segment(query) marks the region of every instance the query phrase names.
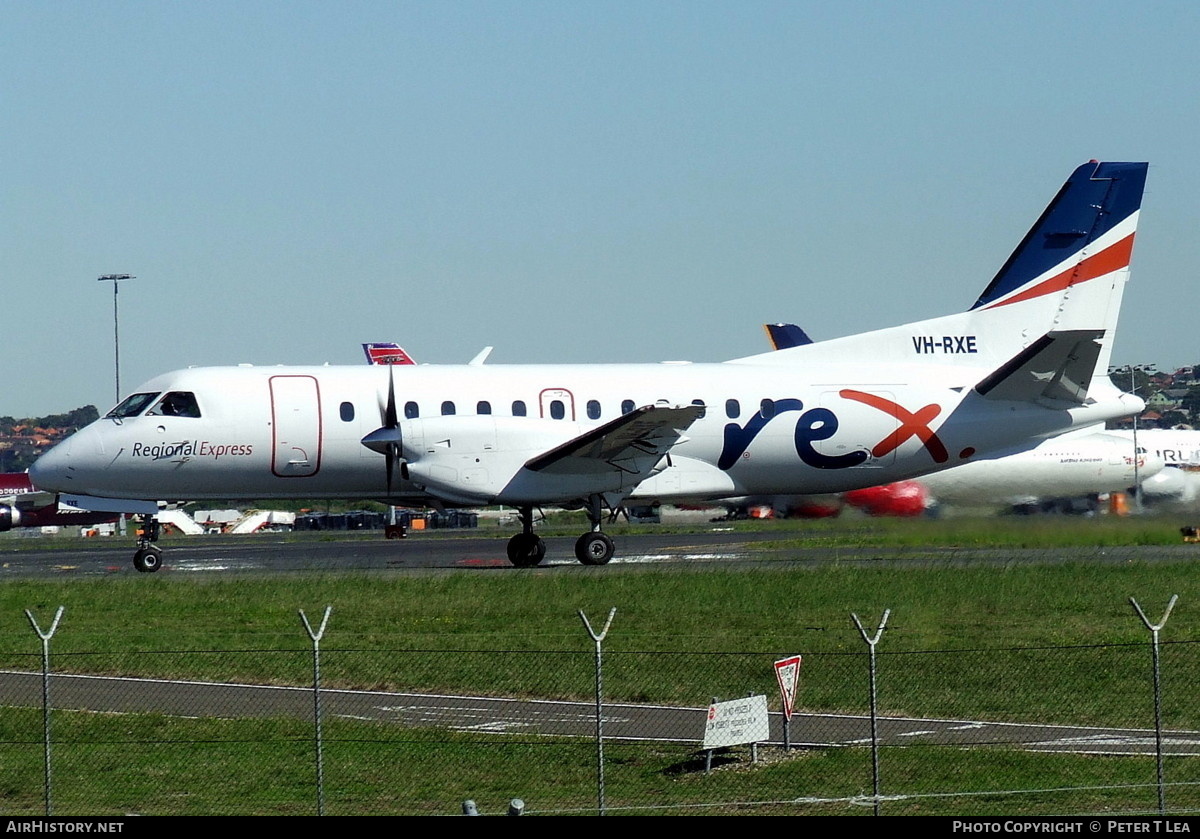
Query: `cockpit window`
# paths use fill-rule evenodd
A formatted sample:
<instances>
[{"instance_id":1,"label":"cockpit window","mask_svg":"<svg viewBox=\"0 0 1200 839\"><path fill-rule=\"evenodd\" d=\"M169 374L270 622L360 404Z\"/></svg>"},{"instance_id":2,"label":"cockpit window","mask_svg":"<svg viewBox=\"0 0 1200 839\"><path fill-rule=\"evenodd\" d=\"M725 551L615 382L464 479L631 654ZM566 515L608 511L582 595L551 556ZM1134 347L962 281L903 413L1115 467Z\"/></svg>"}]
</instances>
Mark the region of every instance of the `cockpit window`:
<instances>
[{"instance_id":1,"label":"cockpit window","mask_svg":"<svg viewBox=\"0 0 1200 839\"><path fill-rule=\"evenodd\" d=\"M136 393L128 397L106 415L106 418L122 419L134 417L140 415L152 401L159 396L159 392Z\"/></svg>"},{"instance_id":2,"label":"cockpit window","mask_svg":"<svg viewBox=\"0 0 1200 839\"><path fill-rule=\"evenodd\" d=\"M168 392L146 415L151 416L175 416L193 418L199 418L201 414L193 393L189 392Z\"/></svg>"}]
</instances>

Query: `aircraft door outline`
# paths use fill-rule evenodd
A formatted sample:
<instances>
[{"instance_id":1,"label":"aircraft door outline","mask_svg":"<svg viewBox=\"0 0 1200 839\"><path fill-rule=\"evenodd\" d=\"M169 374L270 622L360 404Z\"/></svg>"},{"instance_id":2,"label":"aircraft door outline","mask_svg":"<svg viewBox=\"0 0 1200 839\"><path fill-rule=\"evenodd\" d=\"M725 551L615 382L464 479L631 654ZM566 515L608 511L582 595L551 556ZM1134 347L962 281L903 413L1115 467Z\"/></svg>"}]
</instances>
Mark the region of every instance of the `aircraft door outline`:
<instances>
[{"instance_id":1,"label":"aircraft door outline","mask_svg":"<svg viewBox=\"0 0 1200 839\"><path fill-rule=\"evenodd\" d=\"M272 422L272 474L281 478L308 477L318 474L320 468L323 434L319 385L314 377L306 375L280 375L269 378Z\"/></svg>"},{"instance_id":2,"label":"aircraft door outline","mask_svg":"<svg viewBox=\"0 0 1200 839\"><path fill-rule=\"evenodd\" d=\"M562 388L546 388L541 391L539 395L540 418L565 419L575 422L576 416L573 393L569 390ZM560 403L563 416L555 416L557 412L554 405L556 401Z\"/></svg>"}]
</instances>

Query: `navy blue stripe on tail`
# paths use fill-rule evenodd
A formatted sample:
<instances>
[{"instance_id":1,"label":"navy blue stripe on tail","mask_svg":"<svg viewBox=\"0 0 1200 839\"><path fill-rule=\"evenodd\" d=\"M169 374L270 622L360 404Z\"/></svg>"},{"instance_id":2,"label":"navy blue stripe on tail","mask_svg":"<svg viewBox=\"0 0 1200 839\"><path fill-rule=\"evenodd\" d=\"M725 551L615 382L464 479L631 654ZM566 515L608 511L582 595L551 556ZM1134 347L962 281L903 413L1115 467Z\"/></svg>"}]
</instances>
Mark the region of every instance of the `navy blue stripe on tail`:
<instances>
[{"instance_id":1,"label":"navy blue stripe on tail","mask_svg":"<svg viewBox=\"0 0 1200 839\"><path fill-rule=\"evenodd\" d=\"M1049 270L1126 219L1140 207L1148 166L1145 162L1102 162L1092 161L1077 168L972 307L976 309L1002 298Z\"/></svg>"}]
</instances>

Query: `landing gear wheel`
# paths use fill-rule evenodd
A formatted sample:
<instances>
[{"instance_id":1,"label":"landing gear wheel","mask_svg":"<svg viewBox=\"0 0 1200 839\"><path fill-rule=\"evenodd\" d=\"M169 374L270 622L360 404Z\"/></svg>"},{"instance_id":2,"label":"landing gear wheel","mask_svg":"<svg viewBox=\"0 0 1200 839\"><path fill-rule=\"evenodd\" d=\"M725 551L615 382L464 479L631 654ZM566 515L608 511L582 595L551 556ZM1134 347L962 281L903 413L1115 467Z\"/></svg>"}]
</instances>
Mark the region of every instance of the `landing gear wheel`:
<instances>
[{"instance_id":1,"label":"landing gear wheel","mask_svg":"<svg viewBox=\"0 0 1200 839\"><path fill-rule=\"evenodd\" d=\"M580 562L586 565L599 565L608 564L615 552L615 547L612 539L602 532L597 531L584 534L578 539L575 546L575 555Z\"/></svg>"},{"instance_id":2,"label":"landing gear wheel","mask_svg":"<svg viewBox=\"0 0 1200 839\"><path fill-rule=\"evenodd\" d=\"M161 550L153 545L140 548L135 552L133 563L137 571L145 573L150 573L158 571L162 565Z\"/></svg>"},{"instance_id":3,"label":"landing gear wheel","mask_svg":"<svg viewBox=\"0 0 1200 839\"><path fill-rule=\"evenodd\" d=\"M546 548L544 541L538 536L534 534L521 533L513 536L507 544L507 554L510 561L516 567L530 567L537 566L545 556Z\"/></svg>"}]
</instances>

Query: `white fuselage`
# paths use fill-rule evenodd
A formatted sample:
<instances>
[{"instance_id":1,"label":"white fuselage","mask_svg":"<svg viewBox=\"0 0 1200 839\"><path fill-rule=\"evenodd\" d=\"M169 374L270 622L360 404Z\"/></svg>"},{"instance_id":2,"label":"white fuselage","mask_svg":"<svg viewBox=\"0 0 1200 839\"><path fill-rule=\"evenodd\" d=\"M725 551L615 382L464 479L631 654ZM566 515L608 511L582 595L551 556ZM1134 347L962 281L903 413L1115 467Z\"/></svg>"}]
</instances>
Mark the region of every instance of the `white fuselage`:
<instances>
[{"instance_id":1,"label":"white fuselage","mask_svg":"<svg viewBox=\"0 0 1200 839\"><path fill-rule=\"evenodd\" d=\"M1141 404L1098 380L1093 389L1100 395L1084 405L1058 407L984 400L970 389L981 374L979 368L890 363L782 367L743 359L734 363L629 365L265 367L196 368L165 374L139 387L138 393L193 393L199 416L138 415L98 420L43 456L32 469L37 486L78 495L165 500L233 498L340 497L471 504L570 504L589 497L700 500L748 495L826 493L877 485L967 463L1014 444L1131 413ZM598 486L596 476L529 471L526 462L642 406L707 406L665 457L636 470L609 469ZM362 445L362 438L381 426L391 375L405 462L388 496L383 455Z\"/></svg>"}]
</instances>

